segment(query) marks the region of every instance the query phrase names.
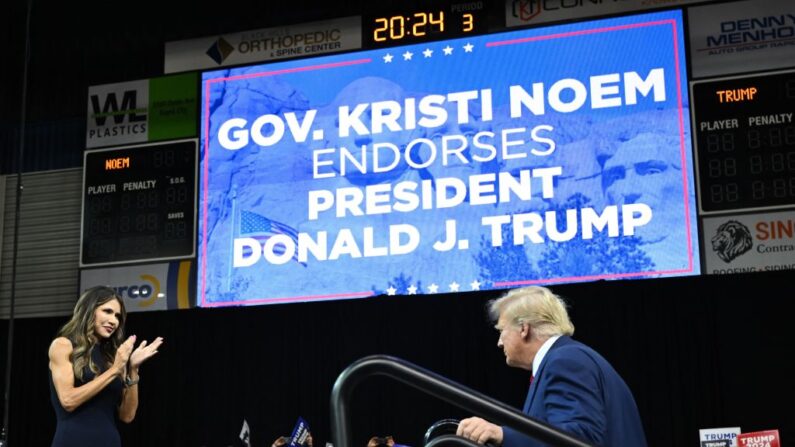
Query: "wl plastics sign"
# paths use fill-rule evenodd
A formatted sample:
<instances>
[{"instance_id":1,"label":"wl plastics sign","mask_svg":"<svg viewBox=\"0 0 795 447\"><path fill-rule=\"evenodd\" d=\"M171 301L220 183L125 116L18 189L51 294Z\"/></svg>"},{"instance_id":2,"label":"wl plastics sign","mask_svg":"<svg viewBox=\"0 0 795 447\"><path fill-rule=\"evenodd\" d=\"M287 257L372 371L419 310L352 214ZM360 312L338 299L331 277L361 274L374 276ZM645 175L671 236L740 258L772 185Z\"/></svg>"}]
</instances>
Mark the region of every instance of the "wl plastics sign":
<instances>
[{"instance_id":1,"label":"wl plastics sign","mask_svg":"<svg viewBox=\"0 0 795 447\"><path fill-rule=\"evenodd\" d=\"M339 19L248 31L232 34L186 40L166 43L164 73L171 73L261 62L278 59L318 55L326 53L361 49L361 17L353 16Z\"/></svg>"},{"instance_id":2,"label":"wl plastics sign","mask_svg":"<svg viewBox=\"0 0 795 447\"><path fill-rule=\"evenodd\" d=\"M86 147L91 148L152 141L156 141L196 136L197 102L196 98L198 74L193 73L89 87L88 98L88 115L86 135Z\"/></svg>"}]
</instances>

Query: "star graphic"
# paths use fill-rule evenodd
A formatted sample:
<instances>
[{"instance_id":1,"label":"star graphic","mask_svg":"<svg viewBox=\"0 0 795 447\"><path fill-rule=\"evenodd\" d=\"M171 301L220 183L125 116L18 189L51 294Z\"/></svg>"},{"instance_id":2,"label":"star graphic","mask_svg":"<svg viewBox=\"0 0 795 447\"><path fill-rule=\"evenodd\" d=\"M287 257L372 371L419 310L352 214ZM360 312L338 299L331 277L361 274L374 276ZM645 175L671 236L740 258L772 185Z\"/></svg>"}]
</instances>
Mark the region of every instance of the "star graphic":
<instances>
[{"instance_id":1,"label":"star graphic","mask_svg":"<svg viewBox=\"0 0 795 447\"><path fill-rule=\"evenodd\" d=\"M453 281L449 286L451 292L458 292L460 287L460 286L457 282Z\"/></svg>"},{"instance_id":2,"label":"star graphic","mask_svg":"<svg viewBox=\"0 0 795 447\"><path fill-rule=\"evenodd\" d=\"M391 63L393 59L394 56L389 53L387 53L383 58L384 62L387 63Z\"/></svg>"},{"instance_id":3,"label":"star graphic","mask_svg":"<svg viewBox=\"0 0 795 447\"><path fill-rule=\"evenodd\" d=\"M427 48L422 52L425 58L429 58L432 56L433 52L433 50Z\"/></svg>"},{"instance_id":4,"label":"star graphic","mask_svg":"<svg viewBox=\"0 0 795 447\"><path fill-rule=\"evenodd\" d=\"M387 290L386 288L387 293L389 296L393 296L395 295L397 290L392 286L390 286Z\"/></svg>"},{"instance_id":5,"label":"star graphic","mask_svg":"<svg viewBox=\"0 0 795 447\"><path fill-rule=\"evenodd\" d=\"M463 46L463 49L466 51L464 52L471 53L472 51L474 46L470 43L467 43L467 44Z\"/></svg>"},{"instance_id":6,"label":"star graphic","mask_svg":"<svg viewBox=\"0 0 795 447\"><path fill-rule=\"evenodd\" d=\"M403 56L404 60L406 60L407 61L412 59L413 55L414 54L407 50L402 56Z\"/></svg>"},{"instance_id":7,"label":"star graphic","mask_svg":"<svg viewBox=\"0 0 795 447\"><path fill-rule=\"evenodd\" d=\"M438 292L438 288L439 286L434 283L432 283L428 288L429 292L433 294L437 293Z\"/></svg>"},{"instance_id":8,"label":"star graphic","mask_svg":"<svg viewBox=\"0 0 795 447\"><path fill-rule=\"evenodd\" d=\"M416 294L418 289L416 286L412 285L407 288L407 290L409 295L414 295Z\"/></svg>"},{"instance_id":9,"label":"star graphic","mask_svg":"<svg viewBox=\"0 0 795 447\"><path fill-rule=\"evenodd\" d=\"M444 49L443 47L444 56L451 55L453 51L453 48L448 45Z\"/></svg>"},{"instance_id":10,"label":"star graphic","mask_svg":"<svg viewBox=\"0 0 795 447\"><path fill-rule=\"evenodd\" d=\"M472 290L480 290L481 283L476 279L471 283L470 284Z\"/></svg>"}]
</instances>

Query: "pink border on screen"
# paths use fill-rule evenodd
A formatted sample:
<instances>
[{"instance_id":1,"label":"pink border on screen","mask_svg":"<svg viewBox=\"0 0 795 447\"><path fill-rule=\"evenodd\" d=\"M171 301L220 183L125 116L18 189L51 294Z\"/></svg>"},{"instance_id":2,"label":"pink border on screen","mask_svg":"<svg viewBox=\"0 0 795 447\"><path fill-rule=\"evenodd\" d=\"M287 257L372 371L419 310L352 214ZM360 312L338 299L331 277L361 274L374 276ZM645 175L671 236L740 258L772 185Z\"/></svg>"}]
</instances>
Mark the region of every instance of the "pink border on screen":
<instances>
[{"instance_id":1,"label":"pink border on screen","mask_svg":"<svg viewBox=\"0 0 795 447\"><path fill-rule=\"evenodd\" d=\"M487 48L608 32L654 26L671 26L676 74L677 103L680 133L680 146L687 244L688 268L684 269L660 271L646 271L625 273L514 281L494 282L495 287L509 287L525 285L626 278L654 274L664 275L692 272L694 268L689 205L689 191L687 178L683 107L677 24L674 19L663 20L576 31L486 43ZM210 85L214 83L299 72L321 70L346 66L370 63L373 59L361 59L349 61L242 75L205 80L204 148L203 207L202 246L201 287L202 307L215 307L272 303L283 303L303 301L318 301L345 298L360 298L374 295L373 291L275 298L252 299L214 303L206 303L206 285L207 209L209 150L209 107Z\"/></svg>"},{"instance_id":2,"label":"pink border on screen","mask_svg":"<svg viewBox=\"0 0 795 447\"><path fill-rule=\"evenodd\" d=\"M281 303L301 301L316 301L332 299L373 296L374 292L370 291L334 294L301 296L295 297L254 299L247 300L229 301L218 303L207 303L206 296L207 230L207 225L209 153L209 108L210 88L211 84L233 80L238 80L300 72L313 71L371 63L372 59L362 59L310 66L298 67L294 68L226 77L215 78L204 81L205 86L204 123L205 136L204 147L203 198L202 205L203 209L202 242L201 254L202 260L200 268L201 282L201 297L202 307L215 307L239 305L271 303Z\"/></svg>"},{"instance_id":3,"label":"pink border on screen","mask_svg":"<svg viewBox=\"0 0 795 447\"><path fill-rule=\"evenodd\" d=\"M613 274L568 277L562 278L496 282L493 284L498 287L527 285L582 281L590 281L602 279L615 279L656 274L663 275L693 272L694 262L692 248L691 226L689 204L689 191L687 179L686 149L685 142L683 105L682 98L681 71L679 61L678 35L676 21L672 19L654 21L577 31L501 41L487 42L487 48L547 40L646 27L671 25L672 32L676 78L677 104L679 120L680 138L680 149L681 159L686 233L687 237L687 247L688 267L684 269L659 271L647 271Z\"/></svg>"}]
</instances>

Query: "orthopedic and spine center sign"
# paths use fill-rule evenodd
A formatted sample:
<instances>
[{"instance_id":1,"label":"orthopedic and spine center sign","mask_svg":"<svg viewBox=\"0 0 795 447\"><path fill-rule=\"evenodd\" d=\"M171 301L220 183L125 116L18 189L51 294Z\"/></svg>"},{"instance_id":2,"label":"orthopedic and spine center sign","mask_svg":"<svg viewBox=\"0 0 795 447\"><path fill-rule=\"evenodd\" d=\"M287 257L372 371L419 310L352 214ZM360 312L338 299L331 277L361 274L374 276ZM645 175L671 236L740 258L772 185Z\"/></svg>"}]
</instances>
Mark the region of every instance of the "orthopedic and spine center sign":
<instances>
[{"instance_id":1,"label":"orthopedic and spine center sign","mask_svg":"<svg viewBox=\"0 0 795 447\"><path fill-rule=\"evenodd\" d=\"M256 304L400 294L448 293L532 284L623 278L697 274L699 267L681 13L674 11L590 22L208 72L203 75L202 138L198 282L200 306Z\"/></svg>"}]
</instances>

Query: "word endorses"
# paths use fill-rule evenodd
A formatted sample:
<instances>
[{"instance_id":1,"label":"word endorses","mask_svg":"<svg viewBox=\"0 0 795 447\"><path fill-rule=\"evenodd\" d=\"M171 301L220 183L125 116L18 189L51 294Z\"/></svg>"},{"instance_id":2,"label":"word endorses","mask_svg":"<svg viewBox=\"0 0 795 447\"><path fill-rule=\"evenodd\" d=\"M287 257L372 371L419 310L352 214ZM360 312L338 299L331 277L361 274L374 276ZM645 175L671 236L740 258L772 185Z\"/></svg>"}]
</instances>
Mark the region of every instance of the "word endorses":
<instances>
[{"instance_id":1,"label":"word endorses","mask_svg":"<svg viewBox=\"0 0 795 447\"><path fill-rule=\"evenodd\" d=\"M489 131L478 132L473 135L450 134L441 136L441 141L427 138L415 138L400 147L391 142L383 142L359 146L358 150L343 146L336 148L325 148L314 150L312 154L313 178L328 178L350 174L386 173L395 169L402 170L407 166L416 170L422 170L436 164L447 166L451 163L487 163L496 159L505 160L527 158L529 154L542 157L551 155L556 149L556 142L547 136L555 129L551 126L542 124L536 126L529 131L525 128L502 129L499 134ZM528 133L530 138L526 139Z\"/></svg>"}]
</instances>

